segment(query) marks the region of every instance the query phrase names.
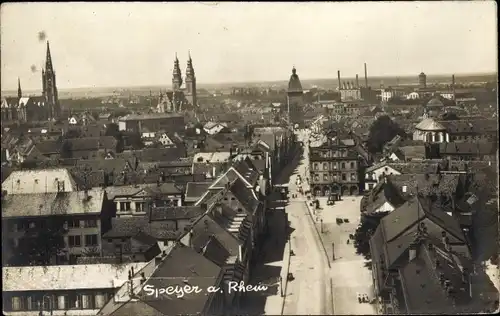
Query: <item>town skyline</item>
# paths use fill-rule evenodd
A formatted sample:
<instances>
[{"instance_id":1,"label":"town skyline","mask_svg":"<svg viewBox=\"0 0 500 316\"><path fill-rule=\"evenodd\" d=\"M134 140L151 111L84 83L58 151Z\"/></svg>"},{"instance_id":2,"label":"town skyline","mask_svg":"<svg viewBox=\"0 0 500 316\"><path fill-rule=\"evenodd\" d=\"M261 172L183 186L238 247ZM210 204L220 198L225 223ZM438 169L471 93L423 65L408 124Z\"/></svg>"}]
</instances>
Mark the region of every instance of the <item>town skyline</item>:
<instances>
[{"instance_id":1,"label":"town skyline","mask_svg":"<svg viewBox=\"0 0 500 316\"><path fill-rule=\"evenodd\" d=\"M45 40L50 41L52 55L60 89L116 87L169 86L175 53L179 58L183 75L190 50L199 85L210 84L248 83L285 81L291 73L291 67L295 66L300 77L305 80L333 79L339 69L343 77L352 78L357 74L363 77L363 63L367 63L369 77L397 77L416 76L422 71L429 75L495 73L497 56L496 41L495 5L491 2L457 3L360 3L268 4L264 15L259 4L237 4L233 3L209 5L205 3L167 4L129 4L118 7L114 4L9 4L2 7L2 91L16 90L19 76L23 90L40 90L41 65L45 55ZM340 28L339 32L327 33L332 39L326 41L319 30ZM340 15L333 23L327 13L333 10ZM22 13L31 22L26 25L18 17ZM261 22L249 32L248 25L256 20ZM425 19L425 24L402 22L412 20L417 21ZM284 23L271 24L278 16ZM172 26L177 26L177 31L170 35ZM396 18L387 19L388 14L396 14ZM393 24L401 22L401 27L395 29ZM382 14L373 17L373 9ZM147 20L147 27L137 27ZM287 16L278 15L286 9ZM443 41L444 35L452 41ZM69 14L77 5L74 15ZM216 17L207 21L206 16ZM478 44L483 48L477 52ZM290 51L283 47L294 47ZM273 32L268 31L272 24ZM344 25L354 26L346 29Z\"/></svg>"}]
</instances>

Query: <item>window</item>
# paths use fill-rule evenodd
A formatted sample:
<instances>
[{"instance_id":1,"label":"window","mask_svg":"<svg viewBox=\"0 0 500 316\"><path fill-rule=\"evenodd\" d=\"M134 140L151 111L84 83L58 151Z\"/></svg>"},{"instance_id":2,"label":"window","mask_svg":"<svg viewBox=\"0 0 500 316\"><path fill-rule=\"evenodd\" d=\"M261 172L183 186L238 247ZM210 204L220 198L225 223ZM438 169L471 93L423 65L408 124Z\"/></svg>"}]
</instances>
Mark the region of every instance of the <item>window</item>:
<instances>
[{"instance_id":1,"label":"window","mask_svg":"<svg viewBox=\"0 0 500 316\"><path fill-rule=\"evenodd\" d=\"M346 166L345 162L342 162L341 164L341 168L344 169L346 168Z\"/></svg>"},{"instance_id":2,"label":"window","mask_svg":"<svg viewBox=\"0 0 500 316\"><path fill-rule=\"evenodd\" d=\"M29 228L35 228L36 226L37 225L33 222L30 222L29 224Z\"/></svg>"},{"instance_id":3,"label":"window","mask_svg":"<svg viewBox=\"0 0 500 316\"><path fill-rule=\"evenodd\" d=\"M342 180L345 181L346 181L346 174L343 173L342 176Z\"/></svg>"},{"instance_id":4,"label":"window","mask_svg":"<svg viewBox=\"0 0 500 316\"><path fill-rule=\"evenodd\" d=\"M68 220L68 227L71 228L79 228L80 226L80 222L79 220L71 219L72 220Z\"/></svg>"},{"instance_id":5,"label":"window","mask_svg":"<svg viewBox=\"0 0 500 316\"><path fill-rule=\"evenodd\" d=\"M17 223L13 223L10 227L10 231L13 232L17 232L18 230L18 225Z\"/></svg>"},{"instance_id":6,"label":"window","mask_svg":"<svg viewBox=\"0 0 500 316\"><path fill-rule=\"evenodd\" d=\"M313 168L315 170L319 170L319 164L318 163L314 163Z\"/></svg>"},{"instance_id":7,"label":"window","mask_svg":"<svg viewBox=\"0 0 500 316\"><path fill-rule=\"evenodd\" d=\"M138 212L143 212L144 210L144 203L140 202L135 202L135 211Z\"/></svg>"},{"instance_id":8,"label":"window","mask_svg":"<svg viewBox=\"0 0 500 316\"><path fill-rule=\"evenodd\" d=\"M315 182L319 181L319 175L314 175L314 181L317 181Z\"/></svg>"},{"instance_id":9,"label":"window","mask_svg":"<svg viewBox=\"0 0 500 316\"><path fill-rule=\"evenodd\" d=\"M88 246L94 246L98 245L97 235L95 234L91 235L85 235L85 245Z\"/></svg>"},{"instance_id":10,"label":"window","mask_svg":"<svg viewBox=\"0 0 500 316\"><path fill-rule=\"evenodd\" d=\"M350 168L353 169L355 169L355 162L351 162L350 164Z\"/></svg>"},{"instance_id":11,"label":"window","mask_svg":"<svg viewBox=\"0 0 500 316\"><path fill-rule=\"evenodd\" d=\"M130 211L131 209L131 202L120 202L120 211Z\"/></svg>"},{"instance_id":12,"label":"window","mask_svg":"<svg viewBox=\"0 0 500 316\"><path fill-rule=\"evenodd\" d=\"M328 164L327 163L323 163L323 170L328 170Z\"/></svg>"},{"instance_id":13,"label":"window","mask_svg":"<svg viewBox=\"0 0 500 316\"><path fill-rule=\"evenodd\" d=\"M356 174L355 173L351 173L351 177L350 175L351 181L356 181Z\"/></svg>"},{"instance_id":14,"label":"window","mask_svg":"<svg viewBox=\"0 0 500 316\"><path fill-rule=\"evenodd\" d=\"M369 190L373 189L374 185L375 184L370 183L369 185L368 183L368 188Z\"/></svg>"},{"instance_id":15,"label":"window","mask_svg":"<svg viewBox=\"0 0 500 316\"><path fill-rule=\"evenodd\" d=\"M84 225L87 228L96 227L98 226L97 221L98 220L85 220Z\"/></svg>"},{"instance_id":16,"label":"window","mask_svg":"<svg viewBox=\"0 0 500 316\"><path fill-rule=\"evenodd\" d=\"M329 177L328 178L328 174L324 174L323 176L323 180L326 181L328 181Z\"/></svg>"},{"instance_id":17,"label":"window","mask_svg":"<svg viewBox=\"0 0 500 316\"><path fill-rule=\"evenodd\" d=\"M71 293L66 297L67 299L67 303L68 309L82 309L82 296L81 294Z\"/></svg>"},{"instance_id":18,"label":"window","mask_svg":"<svg viewBox=\"0 0 500 316\"><path fill-rule=\"evenodd\" d=\"M75 236L70 236L68 237L69 247L81 247L81 236L77 235Z\"/></svg>"},{"instance_id":19,"label":"window","mask_svg":"<svg viewBox=\"0 0 500 316\"><path fill-rule=\"evenodd\" d=\"M12 297L11 303L12 305L12 310L14 311L18 311L26 309L23 307L25 307L23 303L24 303L21 297Z\"/></svg>"}]
</instances>

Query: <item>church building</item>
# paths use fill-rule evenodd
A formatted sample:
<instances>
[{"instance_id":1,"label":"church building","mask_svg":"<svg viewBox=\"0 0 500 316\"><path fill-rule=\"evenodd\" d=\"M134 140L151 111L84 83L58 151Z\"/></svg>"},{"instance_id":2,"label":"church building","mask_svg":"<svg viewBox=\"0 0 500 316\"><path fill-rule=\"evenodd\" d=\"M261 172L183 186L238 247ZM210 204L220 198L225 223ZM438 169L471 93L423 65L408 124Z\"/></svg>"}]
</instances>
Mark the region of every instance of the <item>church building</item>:
<instances>
[{"instance_id":1,"label":"church building","mask_svg":"<svg viewBox=\"0 0 500 316\"><path fill-rule=\"evenodd\" d=\"M192 107L197 107L196 82L196 78L191 56L189 53L187 65L185 81L185 85L183 88L183 80L177 56L175 56L172 83L172 90L165 93L160 93L159 103L158 104L157 109L159 113L172 112L180 112Z\"/></svg>"},{"instance_id":2,"label":"church building","mask_svg":"<svg viewBox=\"0 0 500 316\"><path fill-rule=\"evenodd\" d=\"M61 111L56 84L56 77L52 62L49 43L47 42L45 69L42 69L42 96L36 96L23 97L20 80L18 78L18 90L17 97L8 97L2 98L1 105L1 122L14 122L12 121L26 122L54 120L60 118Z\"/></svg>"}]
</instances>

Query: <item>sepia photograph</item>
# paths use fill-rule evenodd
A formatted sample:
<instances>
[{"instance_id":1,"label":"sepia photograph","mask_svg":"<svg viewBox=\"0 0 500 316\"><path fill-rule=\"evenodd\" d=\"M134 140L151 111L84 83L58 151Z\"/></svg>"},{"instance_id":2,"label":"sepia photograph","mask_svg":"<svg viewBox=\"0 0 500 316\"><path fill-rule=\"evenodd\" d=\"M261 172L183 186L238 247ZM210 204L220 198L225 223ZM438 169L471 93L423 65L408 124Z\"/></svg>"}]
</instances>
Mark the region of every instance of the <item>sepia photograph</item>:
<instances>
[{"instance_id":1,"label":"sepia photograph","mask_svg":"<svg viewBox=\"0 0 500 316\"><path fill-rule=\"evenodd\" d=\"M493 314L499 311L500 272L498 114L498 21L496 1L435 1L316 2L3 2L0 8L1 114L2 313L9 316L178 316L285 315L372 315Z\"/></svg>"}]
</instances>

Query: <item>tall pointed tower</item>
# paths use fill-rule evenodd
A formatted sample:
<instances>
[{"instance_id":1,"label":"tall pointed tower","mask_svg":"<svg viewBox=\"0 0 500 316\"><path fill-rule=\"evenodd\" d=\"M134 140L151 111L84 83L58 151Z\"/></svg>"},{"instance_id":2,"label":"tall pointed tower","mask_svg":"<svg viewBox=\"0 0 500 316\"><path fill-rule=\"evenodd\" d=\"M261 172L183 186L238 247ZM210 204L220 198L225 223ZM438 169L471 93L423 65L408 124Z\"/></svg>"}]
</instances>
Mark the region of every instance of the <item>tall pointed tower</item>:
<instances>
[{"instance_id":1,"label":"tall pointed tower","mask_svg":"<svg viewBox=\"0 0 500 316\"><path fill-rule=\"evenodd\" d=\"M43 95L45 99L47 109L47 113L48 119L59 118L61 112L58 98L58 94L56 85L56 81L55 70L54 72L51 56L49 43L47 40L47 48L46 55L45 70L42 69Z\"/></svg>"},{"instance_id":2,"label":"tall pointed tower","mask_svg":"<svg viewBox=\"0 0 500 316\"><path fill-rule=\"evenodd\" d=\"M188 59L186 73L186 77L185 81L186 83L186 89L185 94L186 98L191 105L193 106L197 106L196 80L195 72L193 67L192 60L190 53L189 51L188 53Z\"/></svg>"},{"instance_id":3,"label":"tall pointed tower","mask_svg":"<svg viewBox=\"0 0 500 316\"><path fill-rule=\"evenodd\" d=\"M22 93L20 81L20 78L18 78L18 99L21 99L22 97Z\"/></svg>"},{"instance_id":4,"label":"tall pointed tower","mask_svg":"<svg viewBox=\"0 0 500 316\"><path fill-rule=\"evenodd\" d=\"M181 71L179 65L179 61L176 54L174 62L173 76L172 81L172 89L175 93L175 91L180 91L182 84L182 76Z\"/></svg>"}]
</instances>

